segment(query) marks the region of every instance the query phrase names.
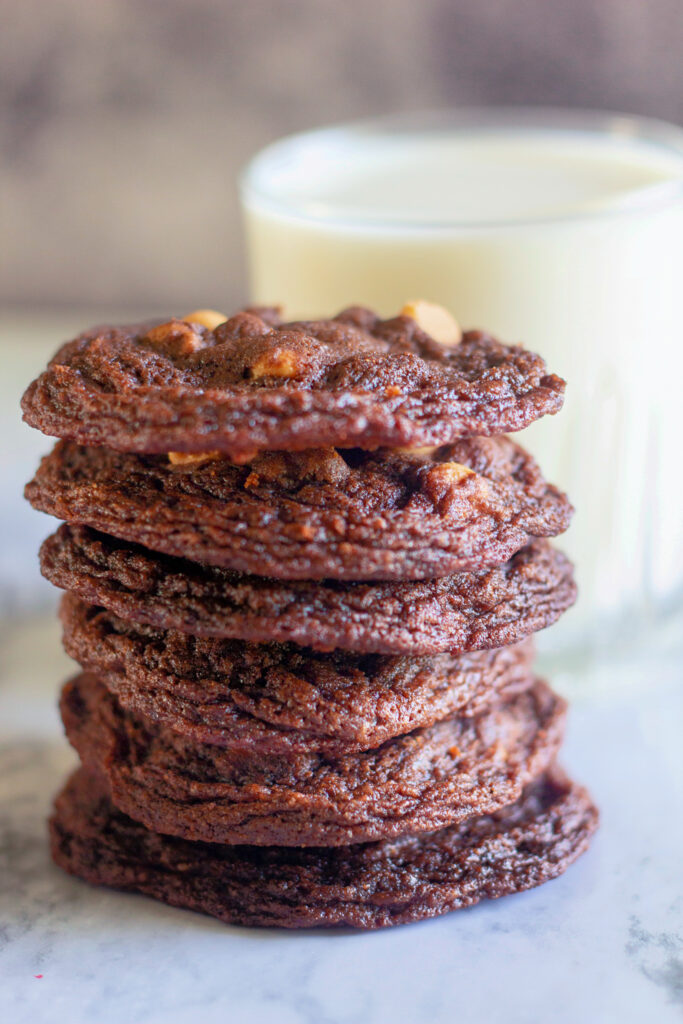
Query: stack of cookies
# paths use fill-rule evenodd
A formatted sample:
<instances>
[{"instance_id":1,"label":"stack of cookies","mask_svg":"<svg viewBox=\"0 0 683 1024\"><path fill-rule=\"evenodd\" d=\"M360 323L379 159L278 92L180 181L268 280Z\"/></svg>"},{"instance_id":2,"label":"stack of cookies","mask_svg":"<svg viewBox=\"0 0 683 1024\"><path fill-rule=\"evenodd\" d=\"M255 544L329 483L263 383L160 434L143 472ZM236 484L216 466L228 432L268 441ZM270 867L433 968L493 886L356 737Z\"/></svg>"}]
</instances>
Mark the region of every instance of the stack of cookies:
<instances>
[{"instance_id":1,"label":"stack of cookies","mask_svg":"<svg viewBox=\"0 0 683 1024\"><path fill-rule=\"evenodd\" d=\"M389 321L356 307L328 320L282 324L275 309L249 309L228 318L207 310L159 324L95 328L63 347L23 397L25 420L60 439L25 491L32 505L65 521L40 551L43 574L66 593L61 608L65 647L84 670L64 687L61 707L66 733L83 762L58 798L51 826L53 857L64 869L92 882L131 889L235 923L286 926L349 925L369 928L415 920L536 885L559 874L586 847L598 816L586 792L568 780L556 765L566 706L532 671L532 633L554 622L576 597L571 564L547 542L567 527L572 511L566 496L544 480L532 457L505 435L562 406L564 385L537 356L476 331L462 333L445 309L415 302Z\"/></svg>"}]
</instances>

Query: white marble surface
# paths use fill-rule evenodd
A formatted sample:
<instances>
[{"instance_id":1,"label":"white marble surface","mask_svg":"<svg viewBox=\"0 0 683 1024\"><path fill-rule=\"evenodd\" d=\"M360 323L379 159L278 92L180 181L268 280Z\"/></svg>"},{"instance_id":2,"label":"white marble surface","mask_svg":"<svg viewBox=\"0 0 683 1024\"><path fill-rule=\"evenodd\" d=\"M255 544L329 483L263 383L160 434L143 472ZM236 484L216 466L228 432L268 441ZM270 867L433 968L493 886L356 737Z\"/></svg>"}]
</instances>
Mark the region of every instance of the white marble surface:
<instances>
[{"instance_id":1,"label":"white marble surface","mask_svg":"<svg viewBox=\"0 0 683 1024\"><path fill-rule=\"evenodd\" d=\"M132 895L97 890L64 875L49 863L44 824L52 795L75 760L62 737L55 706L57 684L71 669L60 649L56 625L48 619L4 627L0 703L0 1000L7 1024L173 1024L243 1022L251 1024L378 1024L382 1022L484 1024L591 1024L601 1022L674 1024L683 1010L682 778L683 774L681 673L673 662L648 675L634 668L627 686L602 687L602 696L577 702L572 712L564 762L579 779L589 782L603 813L603 824L591 850L564 877L537 890L424 923L376 933L283 933L233 928Z\"/></svg>"}]
</instances>

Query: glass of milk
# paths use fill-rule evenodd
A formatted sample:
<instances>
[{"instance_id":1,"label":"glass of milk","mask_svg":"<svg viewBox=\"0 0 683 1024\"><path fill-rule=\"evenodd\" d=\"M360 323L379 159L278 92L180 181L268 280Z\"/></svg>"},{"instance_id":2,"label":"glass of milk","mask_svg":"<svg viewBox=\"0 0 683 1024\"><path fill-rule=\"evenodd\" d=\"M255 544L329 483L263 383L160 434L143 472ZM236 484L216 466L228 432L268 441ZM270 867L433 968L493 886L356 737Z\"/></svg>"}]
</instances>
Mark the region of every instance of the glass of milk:
<instances>
[{"instance_id":1,"label":"glass of milk","mask_svg":"<svg viewBox=\"0 0 683 1024\"><path fill-rule=\"evenodd\" d=\"M464 328L480 327L544 355L549 368L569 381L564 411L529 428L519 440L536 455L547 478L567 489L578 513L562 544L575 561L581 600L547 636L553 649L626 651L637 638L651 637L654 623L676 622L683 598L683 194L683 130L657 121L577 111L504 109L456 112L382 119L320 130L283 139L260 152L246 169L241 185L253 303L281 303L288 318L328 316L351 304L367 304L383 315L394 315L408 299L423 298L448 306Z\"/></svg>"}]
</instances>

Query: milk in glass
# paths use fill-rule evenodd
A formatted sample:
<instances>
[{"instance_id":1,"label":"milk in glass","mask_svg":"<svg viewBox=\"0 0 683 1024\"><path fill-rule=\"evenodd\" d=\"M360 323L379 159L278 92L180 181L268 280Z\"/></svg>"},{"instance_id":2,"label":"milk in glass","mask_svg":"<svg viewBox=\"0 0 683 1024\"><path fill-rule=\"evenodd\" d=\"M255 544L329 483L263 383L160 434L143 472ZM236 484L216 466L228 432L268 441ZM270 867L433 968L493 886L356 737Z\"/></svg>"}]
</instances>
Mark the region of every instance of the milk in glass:
<instances>
[{"instance_id":1,"label":"milk in glass","mask_svg":"<svg viewBox=\"0 0 683 1024\"><path fill-rule=\"evenodd\" d=\"M547 478L567 489L578 514L561 544L576 562L581 599L549 638L562 644L632 637L635 630L677 603L683 582L683 467L680 418L683 407L683 132L656 122L583 114L507 111L379 121L296 136L267 148L246 170L242 193L248 244L252 302L281 304L289 318L328 316L351 304L367 304L384 315L394 315L408 299L424 298L447 306L465 328L480 327L544 355L549 369L569 381L563 412L531 426L520 439L536 455Z\"/></svg>"}]
</instances>

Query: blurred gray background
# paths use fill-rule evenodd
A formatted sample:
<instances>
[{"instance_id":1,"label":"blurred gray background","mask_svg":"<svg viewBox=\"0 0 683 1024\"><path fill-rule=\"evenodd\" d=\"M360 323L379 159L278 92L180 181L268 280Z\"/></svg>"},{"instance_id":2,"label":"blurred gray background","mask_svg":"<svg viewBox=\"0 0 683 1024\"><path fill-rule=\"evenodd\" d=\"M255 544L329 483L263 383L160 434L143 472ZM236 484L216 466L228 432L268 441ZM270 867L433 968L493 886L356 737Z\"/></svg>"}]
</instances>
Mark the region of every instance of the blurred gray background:
<instances>
[{"instance_id":1,"label":"blurred gray background","mask_svg":"<svg viewBox=\"0 0 683 1024\"><path fill-rule=\"evenodd\" d=\"M166 312L206 305L226 308L244 298L242 242L234 182L239 167L262 144L290 131L380 112L475 104L552 104L607 108L683 121L683 3L679 0L389 0L81 0L0 0L1 159L0 163L1 247L0 303L6 308L132 308Z\"/></svg>"}]
</instances>

